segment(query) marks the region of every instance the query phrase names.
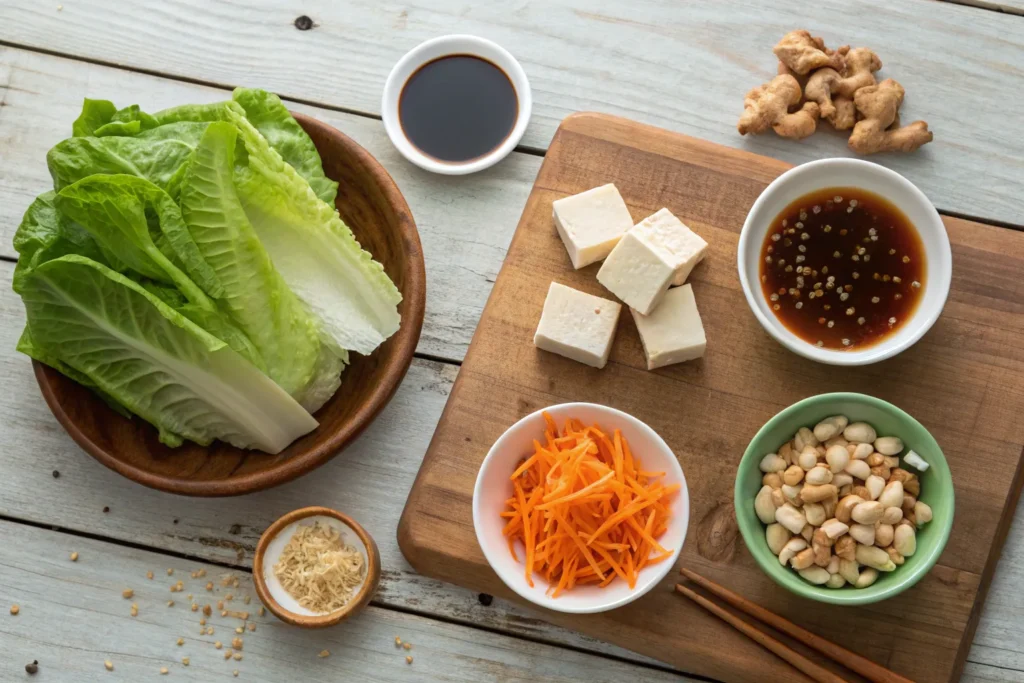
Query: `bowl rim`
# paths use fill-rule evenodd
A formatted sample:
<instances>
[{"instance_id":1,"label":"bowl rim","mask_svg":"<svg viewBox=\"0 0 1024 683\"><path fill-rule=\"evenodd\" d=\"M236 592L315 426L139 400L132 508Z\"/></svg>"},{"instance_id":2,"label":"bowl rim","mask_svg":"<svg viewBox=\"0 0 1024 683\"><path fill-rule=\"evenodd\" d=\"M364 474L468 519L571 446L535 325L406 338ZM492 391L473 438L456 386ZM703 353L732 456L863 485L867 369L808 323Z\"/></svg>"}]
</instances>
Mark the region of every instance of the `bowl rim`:
<instances>
[{"instance_id":1,"label":"bowl rim","mask_svg":"<svg viewBox=\"0 0 1024 683\"><path fill-rule=\"evenodd\" d=\"M372 536L356 521L344 513L327 507L312 506L291 511L274 521L262 534L257 544L253 560L252 571L254 588L262 604L278 618L288 624L305 628L322 628L335 625L360 611L370 602L378 587L381 573L381 562L378 548ZM263 567L266 550L272 540L283 530L292 524L313 516L332 517L350 528L359 538L367 550L367 574L360 591L343 607L333 612L314 616L298 614L283 607L273 596L267 585Z\"/></svg>"},{"instance_id":2,"label":"bowl rim","mask_svg":"<svg viewBox=\"0 0 1024 683\"><path fill-rule=\"evenodd\" d=\"M53 383L59 379L57 371L37 361L32 361L34 373L44 399L54 416L76 444L102 464L129 479L155 489L180 495L211 497L242 495L270 488L293 480L321 466L337 455L369 426L394 396L412 362L424 320L426 283L423 251L411 210L392 177L368 151L336 128L304 114L292 111L292 115L307 133L315 131L334 139L349 152L354 161L373 177L386 201L400 217L399 227L409 258L403 302L408 302L400 329L386 343L394 344L393 354L379 382L342 429L337 430L322 443L306 452L279 461L261 471L210 480L192 480L148 471L122 460L86 435L68 413L57 396Z\"/></svg>"},{"instance_id":3,"label":"bowl rim","mask_svg":"<svg viewBox=\"0 0 1024 683\"><path fill-rule=\"evenodd\" d=\"M448 34L423 41L404 54L393 66L384 84L381 100L381 113L386 132L393 145L406 159L424 170L445 175L461 175L473 173L493 166L513 151L523 136L532 114L532 93L525 70L512 54L492 40L469 34ZM433 60L456 54L468 54L493 63L506 72L515 90L518 102L518 112L513 128L503 142L485 155L462 162L448 162L439 160L424 153L409 140L402 129L398 113L401 91L408 79L417 69ZM427 56L436 49L444 50L441 55Z\"/></svg>"},{"instance_id":4,"label":"bowl rim","mask_svg":"<svg viewBox=\"0 0 1024 683\"><path fill-rule=\"evenodd\" d=\"M658 585L677 564L689 531L690 519L689 491L684 472L674 451L656 431L646 423L624 411L606 405L588 402L566 402L541 408L519 419L505 430L493 444L479 467L474 485L472 501L472 514L475 537L489 567L507 587L520 597L537 606L553 611L575 614L588 614L604 612L624 606L642 597ZM541 418L544 412L572 410L579 408L595 409L599 412L606 412L610 418L627 421L637 428L644 431L672 455L670 467L679 478L681 494L674 504L683 506L681 510L673 510L674 515L682 514L685 518L681 536L671 557L658 565L644 586L640 585L620 599L588 607L567 607L554 601L540 602L532 592L522 590L505 580L505 572L494 562L483 541L481 499L483 491L484 472L492 465L505 441L511 438L510 434L524 423Z\"/></svg>"},{"instance_id":5,"label":"bowl rim","mask_svg":"<svg viewBox=\"0 0 1024 683\"><path fill-rule=\"evenodd\" d=\"M890 598L912 587L934 567L948 542L955 514L955 490L947 459L929 430L907 412L883 399L856 392L831 392L807 397L781 410L766 422L752 438L740 460L734 481L733 502L738 526L745 545L762 571L776 583L798 596L830 604L853 606L870 604ZM926 553L924 560L907 572L898 567L896 571L901 580L878 590L851 590L823 588L806 582L789 569L781 566L768 549L763 531L764 525L757 519L754 524L760 532L751 537L753 530L747 522L749 511L741 507L741 499L747 497L747 492L742 489L739 473L745 467L752 467L762 455L754 450L754 443L792 415L820 402L841 401L858 402L892 414L920 428L930 442L929 463L937 475L949 481L950 513L944 520L934 520L928 524L937 524L938 542ZM755 545L764 549L766 553L753 551Z\"/></svg>"},{"instance_id":6,"label":"bowl rim","mask_svg":"<svg viewBox=\"0 0 1024 683\"><path fill-rule=\"evenodd\" d=\"M760 194L748 212L741 230L737 248L737 267L742 289L750 310L766 332L787 349L809 360L839 366L859 366L879 362L901 353L919 341L931 328L942 313L950 291L952 272L952 254L948 234L941 216L924 193L906 177L887 167L865 160L842 157L815 160L792 167L773 180ZM899 343L884 339L858 353L828 349L820 349L800 339L794 340L782 333L782 323L773 316L767 316L758 305L761 295L760 287L754 288L748 275L744 256L753 248L760 250L760 238L763 234L754 223L765 206L784 184L804 175L812 175L821 169L842 166L855 167L874 174L906 191L934 220L942 239L936 244L941 256L937 263L929 263L928 288L935 287L941 296L926 310L922 300L908 325L913 325L913 333ZM884 197L905 212L903 204L888 196ZM923 241L925 236L919 226L914 225Z\"/></svg>"}]
</instances>

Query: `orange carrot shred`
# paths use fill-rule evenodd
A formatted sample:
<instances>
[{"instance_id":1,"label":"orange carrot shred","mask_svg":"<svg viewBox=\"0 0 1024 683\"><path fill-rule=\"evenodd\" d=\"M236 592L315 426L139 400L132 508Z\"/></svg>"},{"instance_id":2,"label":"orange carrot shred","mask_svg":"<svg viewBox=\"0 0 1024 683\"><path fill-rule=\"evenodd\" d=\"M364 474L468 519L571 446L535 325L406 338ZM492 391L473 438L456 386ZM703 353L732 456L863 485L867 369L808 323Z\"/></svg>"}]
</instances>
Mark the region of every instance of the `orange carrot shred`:
<instances>
[{"instance_id":1,"label":"orange carrot shred","mask_svg":"<svg viewBox=\"0 0 1024 683\"><path fill-rule=\"evenodd\" d=\"M673 555L657 541L666 531L671 516L669 502L680 486L660 483L666 473L643 470L623 434L615 429L609 437L598 425L586 426L576 418L565 419L562 431L546 411L543 441L533 440L533 453L523 459L511 475L513 494L505 502L505 510L500 513L511 556L518 562L516 546L521 543L525 551L525 577L532 588L534 573L545 578L548 592L555 598L579 585L597 585L603 587L619 579L634 589L642 570Z\"/></svg>"}]
</instances>

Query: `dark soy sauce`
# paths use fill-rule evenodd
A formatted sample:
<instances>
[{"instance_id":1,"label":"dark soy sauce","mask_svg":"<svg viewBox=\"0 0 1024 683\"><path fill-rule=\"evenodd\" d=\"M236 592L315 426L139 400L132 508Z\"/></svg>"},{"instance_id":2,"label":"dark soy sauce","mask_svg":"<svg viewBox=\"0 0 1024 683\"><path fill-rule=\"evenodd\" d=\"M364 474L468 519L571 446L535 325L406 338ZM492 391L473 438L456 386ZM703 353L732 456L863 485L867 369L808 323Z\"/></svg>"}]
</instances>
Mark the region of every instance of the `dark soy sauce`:
<instances>
[{"instance_id":1,"label":"dark soy sauce","mask_svg":"<svg viewBox=\"0 0 1024 683\"><path fill-rule=\"evenodd\" d=\"M404 85L399 98L399 119L404 133L411 143L425 154L445 162L465 162L484 156L499 146L511 133L518 115L518 100L514 86L503 70L489 61L472 55L448 55L426 63L411 75Z\"/></svg>"},{"instance_id":2,"label":"dark soy sauce","mask_svg":"<svg viewBox=\"0 0 1024 683\"><path fill-rule=\"evenodd\" d=\"M825 188L796 199L775 218L764 240L761 253L760 276L763 294L779 320L794 334L811 344L830 349L849 350L867 347L894 333L913 316L926 284L926 267L923 244L913 224L900 209L879 195L856 187Z\"/></svg>"}]
</instances>

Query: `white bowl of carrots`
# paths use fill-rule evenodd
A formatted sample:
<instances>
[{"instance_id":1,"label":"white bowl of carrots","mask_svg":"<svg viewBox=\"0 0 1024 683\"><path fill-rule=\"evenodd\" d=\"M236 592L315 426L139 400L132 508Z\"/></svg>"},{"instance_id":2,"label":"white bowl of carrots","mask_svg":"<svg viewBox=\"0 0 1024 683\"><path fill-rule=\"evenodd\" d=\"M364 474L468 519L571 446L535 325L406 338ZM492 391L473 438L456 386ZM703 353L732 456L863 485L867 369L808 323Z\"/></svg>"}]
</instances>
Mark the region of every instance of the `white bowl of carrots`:
<instances>
[{"instance_id":1,"label":"white bowl of carrots","mask_svg":"<svg viewBox=\"0 0 1024 683\"><path fill-rule=\"evenodd\" d=\"M524 599L551 610L572 613L594 613L610 610L632 602L659 584L678 561L689 522L689 499L684 474L674 453L654 430L631 415L609 407L588 403L565 403L530 414L513 425L493 444L478 472L473 499L473 517L477 539L489 564L508 587Z\"/></svg>"}]
</instances>

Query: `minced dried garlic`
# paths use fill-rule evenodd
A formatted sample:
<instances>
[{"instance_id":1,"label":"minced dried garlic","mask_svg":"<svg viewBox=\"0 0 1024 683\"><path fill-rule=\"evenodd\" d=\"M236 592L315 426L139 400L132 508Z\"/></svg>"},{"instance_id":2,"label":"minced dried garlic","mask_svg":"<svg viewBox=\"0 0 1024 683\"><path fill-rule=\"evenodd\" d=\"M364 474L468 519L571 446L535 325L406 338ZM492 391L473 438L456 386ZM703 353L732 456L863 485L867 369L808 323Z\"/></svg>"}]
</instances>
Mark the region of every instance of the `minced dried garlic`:
<instances>
[{"instance_id":1,"label":"minced dried garlic","mask_svg":"<svg viewBox=\"0 0 1024 683\"><path fill-rule=\"evenodd\" d=\"M274 572L284 588L304 607L318 613L329 613L344 607L352 597L355 589L364 579L366 572L365 559L360 551L350 544L346 544L337 529L317 522L312 525L299 525L290 539L274 568Z\"/></svg>"}]
</instances>

